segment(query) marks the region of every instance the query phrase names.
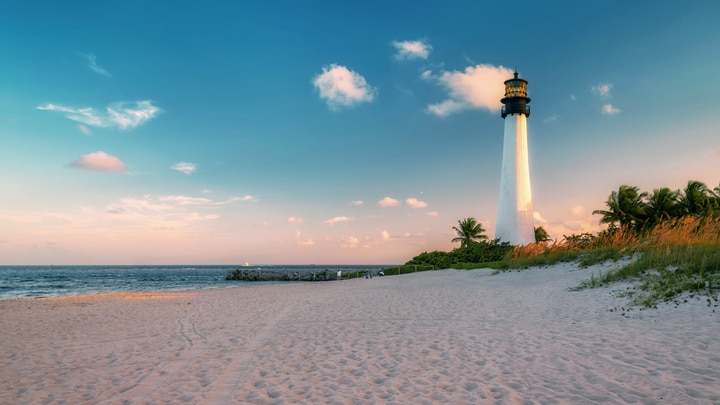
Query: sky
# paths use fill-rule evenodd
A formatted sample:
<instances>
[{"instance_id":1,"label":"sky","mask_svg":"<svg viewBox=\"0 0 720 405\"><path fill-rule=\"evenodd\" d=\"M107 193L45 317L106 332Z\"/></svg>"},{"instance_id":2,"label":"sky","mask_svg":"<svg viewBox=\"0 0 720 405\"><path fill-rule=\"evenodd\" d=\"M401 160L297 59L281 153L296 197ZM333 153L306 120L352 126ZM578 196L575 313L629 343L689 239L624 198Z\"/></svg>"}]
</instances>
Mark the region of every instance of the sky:
<instances>
[{"instance_id":1,"label":"sky","mask_svg":"<svg viewBox=\"0 0 720 405\"><path fill-rule=\"evenodd\" d=\"M527 125L535 226L543 226L553 239L602 229L593 210L604 209L608 195L624 183L649 192L656 188L682 189L689 180L700 180L712 188L720 184L720 24L720 2L576 1L377 1L353 2L307 1L129 1L121 2L4 1L0 19L0 264L400 264L425 251L453 249L454 226L463 218L474 217L494 238L504 125L500 112L503 84L515 70L528 82L531 112Z\"/></svg>"}]
</instances>

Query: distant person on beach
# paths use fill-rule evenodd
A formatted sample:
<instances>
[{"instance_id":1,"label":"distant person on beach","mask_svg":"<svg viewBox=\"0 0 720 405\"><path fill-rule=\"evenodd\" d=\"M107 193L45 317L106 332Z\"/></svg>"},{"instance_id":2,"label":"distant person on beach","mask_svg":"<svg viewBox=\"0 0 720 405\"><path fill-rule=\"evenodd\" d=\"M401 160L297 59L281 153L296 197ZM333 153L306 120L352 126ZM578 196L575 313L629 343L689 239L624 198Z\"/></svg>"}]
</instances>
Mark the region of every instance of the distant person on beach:
<instances>
[{"instance_id":1,"label":"distant person on beach","mask_svg":"<svg viewBox=\"0 0 720 405\"><path fill-rule=\"evenodd\" d=\"M323 280L326 281L328 276L328 269L326 268L323 273Z\"/></svg>"},{"instance_id":2,"label":"distant person on beach","mask_svg":"<svg viewBox=\"0 0 720 405\"><path fill-rule=\"evenodd\" d=\"M340 281L341 281L342 276L342 272L343 271L339 270L337 272L337 280Z\"/></svg>"},{"instance_id":3,"label":"distant person on beach","mask_svg":"<svg viewBox=\"0 0 720 405\"><path fill-rule=\"evenodd\" d=\"M384 276L384 269L381 269L379 272L379 276L381 277Z\"/></svg>"}]
</instances>

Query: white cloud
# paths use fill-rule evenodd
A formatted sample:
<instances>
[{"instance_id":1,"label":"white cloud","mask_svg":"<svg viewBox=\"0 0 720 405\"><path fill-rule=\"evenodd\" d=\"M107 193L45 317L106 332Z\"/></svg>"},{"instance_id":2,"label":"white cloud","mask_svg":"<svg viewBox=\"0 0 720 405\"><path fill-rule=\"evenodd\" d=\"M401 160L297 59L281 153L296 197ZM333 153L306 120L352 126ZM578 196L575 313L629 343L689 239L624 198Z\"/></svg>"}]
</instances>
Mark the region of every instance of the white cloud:
<instances>
[{"instance_id":1,"label":"white cloud","mask_svg":"<svg viewBox=\"0 0 720 405\"><path fill-rule=\"evenodd\" d=\"M604 105L603 104L602 110L603 114L612 115L614 115L620 113L621 111L620 109L613 106L613 105L609 103Z\"/></svg>"},{"instance_id":2,"label":"white cloud","mask_svg":"<svg viewBox=\"0 0 720 405\"><path fill-rule=\"evenodd\" d=\"M249 195L246 195L242 197L233 197L234 201L244 201L242 202L251 201L257 201L257 198L253 196Z\"/></svg>"},{"instance_id":3,"label":"white cloud","mask_svg":"<svg viewBox=\"0 0 720 405\"><path fill-rule=\"evenodd\" d=\"M498 111L501 106L500 100L504 95L504 81L513 77L513 71L505 67L482 64L467 67L464 72L455 71L449 72L443 72L441 76L436 79L439 84L448 90L449 98L439 103L428 105L426 112L443 117L467 109L485 109L491 111Z\"/></svg>"},{"instance_id":4,"label":"white cloud","mask_svg":"<svg viewBox=\"0 0 720 405\"><path fill-rule=\"evenodd\" d=\"M288 220L289 223L299 224L303 224L305 219L296 217L292 216L294 217L289 217Z\"/></svg>"},{"instance_id":5,"label":"white cloud","mask_svg":"<svg viewBox=\"0 0 720 405\"><path fill-rule=\"evenodd\" d=\"M191 175L197 171L197 167L195 164L186 162L181 162L172 166L171 169L179 171L187 175Z\"/></svg>"},{"instance_id":6,"label":"white cloud","mask_svg":"<svg viewBox=\"0 0 720 405\"><path fill-rule=\"evenodd\" d=\"M364 102L370 102L373 100L376 90L369 86L363 76L343 66L333 64L323 67L323 72L313 79L314 86L318 89L321 98L325 100L331 110L336 111L343 107L351 107Z\"/></svg>"},{"instance_id":7,"label":"white cloud","mask_svg":"<svg viewBox=\"0 0 720 405\"><path fill-rule=\"evenodd\" d=\"M90 154L83 155L76 161L70 164L70 167L86 170L103 171L126 171L126 165L119 159L102 151L98 151Z\"/></svg>"},{"instance_id":8,"label":"white cloud","mask_svg":"<svg viewBox=\"0 0 720 405\"><path fill-rule=\"evenodd\" d=\"M92 53L78 53L82 56L88 61L88 64L91 69L92 70L97 73L108 77L112 77L110 73L105 69L99 66L96 62L96 56Z\"/></svg>"},{"instance_id":9,"label":"white cloud","mask_svg":"<svg viewBox=\"0 0 720 405\"><path fill-rule=\"evenodd\" d=\"M85 108L74 108L51 104L36 107L40 110L54 111L64 113L67 118L90 126L106 128L111 127L117 127L122 130L134 128L142 124L155 117L161 110L150 102L146 100L132 103L119 102L106 107L106 113L99 113L89 107Z\"/></svg>"},{"instance_id":10,"label":"white cloud","mask_svg":"<svg viewBox=\"0 0 720 405\"><path fill-rule=\"evenodd\" d=\"M245 195L247 196L239 197L232 197L226 200L222 201L213 201L212 205L225 205L230 204L236 202L240 202L257 201L256 197L249 195Z\"/></svg>"},{"instance_id":11,"label":"white cloud","mask_svg":"<svg viewBox=\"0 0 720 405\"><path fill-rule=\"evenodd\" d=\"M463 103L453 100L446 100L439 103L428 105L426 109L426 112L442 117L445 117L451 114L467 109L467 104Z\"/></svg>"},{"instance_id":12,"label":"white cloud","mask_svg":"<svg viewBox=\"0 0 720 405\"><path fill-rule=\"evenodd\" d=\"M425 214L431 217L435 217L439 216L439 213L435 211L428 211L430 212L426 212Z\"/></svg>"},{"instance_id":13,"label":"white cloud","mask_svg":"<svg viewBox=\"0 0 720 405\"><path fill-rule=\"evenodd\" d=\"M351 204L356 206L360 206L364 204L364 201L359 200L355 200L351 202Z\"/></svg>"},{"instance_id":14,"label":"white cloud","mask_svg":"<svg viewBox=\"0 0 720 405\"><path fill-rule=\"evenodd\" d=\"M333 225L340 222L345 222L350 221L353 219L348 217L342 216L338 217L335 217L331 219L324 221L324 223L332 226Z\"/></svg>"},{"instance_id":15,"label":"white cloud","mask_svg":"<svg viewBox=\"0 0 720 405\"><path fill-rule=\"evenodd\" d=\"M610 98L611 96L611 92L613 85L608 83L600 83L597 85L592 87L591 90L593 93L598 95L601 97L606 98Z\"/></svg>"},{"instance_id":16,"label":"white cloud","mask_svg":"<svg viewBox=\"0 0 720 405\"><path fill-rule=\"evenodd\" d=\"M408 198L406 201L407 204L413 208L423 208L427 207L427 203L416 199L417 198Z\"/></svg>"},{"instance_id":17,"label":"white cloud","mask_svg":"<svg viewBox=\"0 0 720 405\"><path fill-rule=\"evenodd\" d=\"M400 205L400 201L397 200L388 196L386 196L381 200L377 203L382 207L392 207Z\"/></svg>"},{"instance_id":18,"label":"white cloud","mask_svg":"<svg viewBox=\"0 0 720 405\"><path fill-rule=\"evenodd\" d=\"M570 97L571 100L573 101L577 101L577 98L575 94L571 94Z\"/></svg>"},{"instance_id":19,"label":"white cloud","mask_svg":"<svg viewBox=\"0 0 720 405\"><path fill-rule=\"evenodd\" d=\"M417 40L413 41L393 41L392 44L396 49L395 59L400 60L427 59L432 50L432 46L424 40Z\"/></svg>"}]
</instances>

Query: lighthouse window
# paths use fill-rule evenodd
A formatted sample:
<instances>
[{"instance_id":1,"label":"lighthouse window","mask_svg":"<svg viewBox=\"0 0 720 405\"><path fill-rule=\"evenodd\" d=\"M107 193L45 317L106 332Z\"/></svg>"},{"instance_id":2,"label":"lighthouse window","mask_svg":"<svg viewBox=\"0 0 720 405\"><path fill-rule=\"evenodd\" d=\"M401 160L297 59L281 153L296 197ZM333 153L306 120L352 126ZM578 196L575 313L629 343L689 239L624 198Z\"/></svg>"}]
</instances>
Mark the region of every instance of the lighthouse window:
<instances>
[{"instance_id":1,"label":"lighthouse window","mask_svg":"<svg viewBox=\"0 0 720 405\"><path fill-rule=\"evenodd\" d=\"M525 97L527 93L526 92L526 83L518 81L519 82L512 82L506 85L505 94L506 92L506 97Z\"/></svg>"}]
</instances>

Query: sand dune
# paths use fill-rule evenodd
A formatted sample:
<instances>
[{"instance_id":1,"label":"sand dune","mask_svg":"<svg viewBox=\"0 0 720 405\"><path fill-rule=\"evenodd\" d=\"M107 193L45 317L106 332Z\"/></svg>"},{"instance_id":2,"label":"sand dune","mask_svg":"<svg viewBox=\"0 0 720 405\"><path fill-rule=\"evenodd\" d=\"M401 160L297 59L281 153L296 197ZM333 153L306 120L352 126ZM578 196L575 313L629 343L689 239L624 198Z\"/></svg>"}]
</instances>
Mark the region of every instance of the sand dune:
<instances>
[{"instance_id":1,"label":"sand dune","mask_svg":"<svg viewBox=\"0 0 720 405\"><path fill-rule=\"evenodd\" d=\"M409 403L425 404L448 403L568 404L591 403L698 404L720 403L720 310L695 299L677 308L670 304L655 310L620 312L626 302L611 293L620 286L576 292L567 291L601 267L579 269L570 263L551 267L492 275L490 270L461 271L447 270L380 278L169 293L108 295L61 299L0 301L0 403L135 404L237 404L327 403L338 404Z\"/></svg>"}]
</instances>

